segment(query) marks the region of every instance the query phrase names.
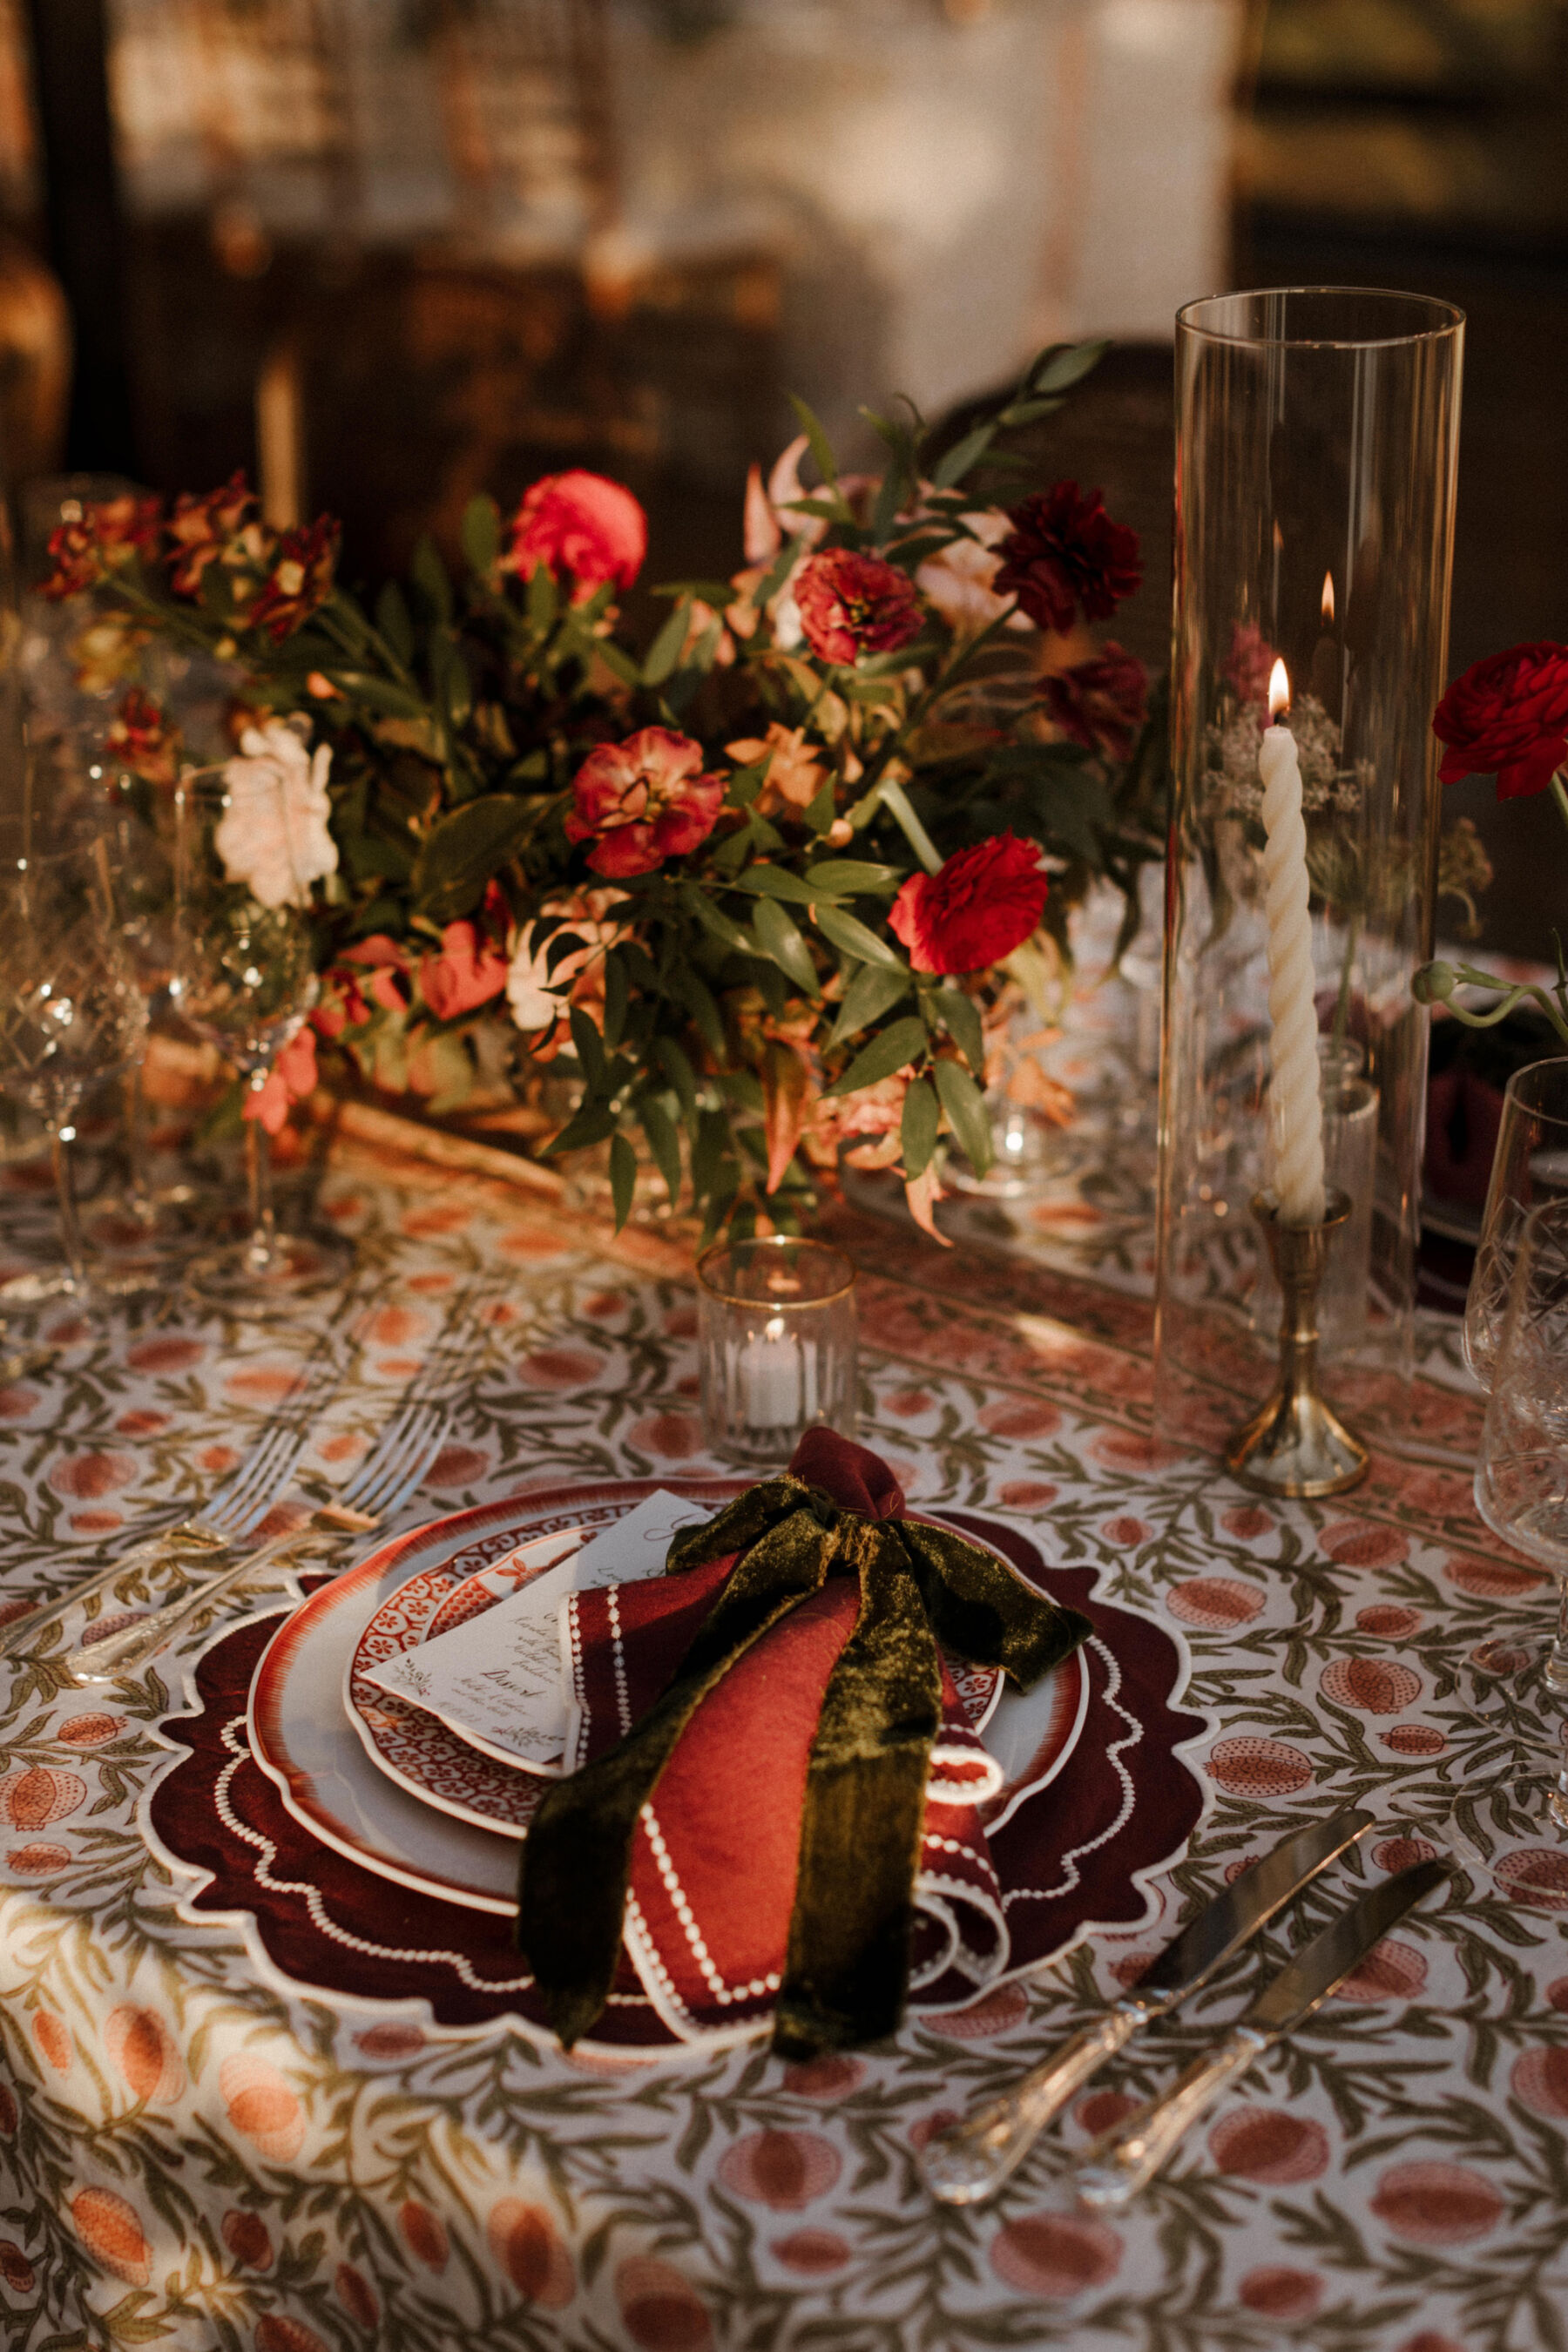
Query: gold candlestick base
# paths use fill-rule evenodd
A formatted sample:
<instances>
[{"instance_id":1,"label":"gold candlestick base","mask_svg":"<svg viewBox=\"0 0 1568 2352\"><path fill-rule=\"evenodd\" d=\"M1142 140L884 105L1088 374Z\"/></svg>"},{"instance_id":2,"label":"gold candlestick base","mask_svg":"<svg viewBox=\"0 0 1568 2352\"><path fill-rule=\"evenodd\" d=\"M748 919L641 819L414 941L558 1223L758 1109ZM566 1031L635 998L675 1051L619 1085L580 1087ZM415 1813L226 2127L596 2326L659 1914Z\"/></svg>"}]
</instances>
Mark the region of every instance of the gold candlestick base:
<instances>
[{"instance_id":1,"label":"gold candlestick base","mask_svg":"<svg viewBox=\"0 0 1568 2352\"><path fill-rule=\"evenodd\" d=\"M1282 1297L1279 1383L1261 1411L1232 1437L1224 1457L1230 1474L1250 1490L1275 1496L1311 1499L1347 1491L1367 1475L1370 1451L1342 1422L1317 1391L1317 1297L1332 1235L1347 1221L1352 1205L1344 1192L1330 1191L1321 1224L1303 1227L1281 1223L1261 1192L1252 1200L1252 1213L1265 1234Z\"/></svg>"}]
</instances>

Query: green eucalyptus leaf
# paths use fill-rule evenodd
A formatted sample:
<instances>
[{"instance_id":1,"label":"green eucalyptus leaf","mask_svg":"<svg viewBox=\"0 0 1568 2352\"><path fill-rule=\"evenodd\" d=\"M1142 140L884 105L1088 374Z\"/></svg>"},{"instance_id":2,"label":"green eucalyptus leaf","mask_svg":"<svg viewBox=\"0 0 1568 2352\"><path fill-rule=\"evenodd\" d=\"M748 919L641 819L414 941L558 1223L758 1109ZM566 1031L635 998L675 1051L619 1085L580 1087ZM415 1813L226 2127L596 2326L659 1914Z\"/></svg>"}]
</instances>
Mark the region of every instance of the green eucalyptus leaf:
<instances>
[{"instance_id":1,"label":"green eucalyptus leaf","mask_svg":"<svg viewBox=\"0 0 1568 2352\"><path fill-rule=\"evenodd\" d=\"M1038 394L1064 391L1085 376L1096 367L1110 347L1110 339L1101 339L1080 344L1052 347L1037 361L1030 372L1029 382L1031 389Z\"/></svg>"},{"instance_id":2,"label":"green eucalyptus leaf","mask_svg":"<svg viewBox=\"0 0 1568 2352\"><path fill-rule=\"evenodd\" d=\"M834 895L830 888L821 885L812 887L788 868L771 864L760 863L749 866L735 876L730 887L758 896L801 905L812 906L821 898Z\"/></svg>"},{"instance_id":3,"label":"green eucalyptus leaf","mask_svg":"<svg viewBox=\"0 0 1568 2352\"><path fill-rule=\"evenodd\" d=\"M375 608L376 628L399 662L405 667L412 662L415 650L415 630L406 600L396 581L388 580L380 591Z\"/></svg>"},{"instance_id":4,"label":"green eucalyptus leaf","mask_svg":"<svg viewBox=\"0 0 1568 2352\"><path fill-rule=\"evenodd\" d=\"M791 404L803 428L807 435L812 453L825 482L834 486L837 481L837 468L831 444L822 424L809 405L795 394L790 394Z\"/></svg>"},{"instance_id":5,"label":"green eucalyptus leaf","mask_svg":"<svg viewBox=\"0 0 1568 2352\"><path fill-rule=\"evenodd\" d=\"M605 1045L613 1052L619 1045L625 1029L629 993L626 964L616 950L612 949L606 953L604 963L605 1002L603 1035Z\"/></svg>"},{"instance_id":6,"label":"green eucalyptus leaf","mask_svg":"<svg viewBox=\"0 0 1568 2352\"><path fill-rule=\"evenodd\" d=\"M929 1038L924 1021L911 1014L895 1022L874 1037L855 1058L841 1076L823 1091L828 1097L848 1094L897 1074L924 1052Z\"/></svg>"},{"instance_id":7,"label":"green eucalyptus leaf","mask_svg":"<svg viewBox=\"0 0 1568 2352\"><path fill-rule=\"evenodd\" d=\"M470 801L441 819L426 838L416 863L410 887L416 910L440 925L460 919L479 902L491 876L520 848L531 827L530 803L510 794L489 794Z\"/></svg>"},{"instance_id":8,"label":"green eucalyptus leaf","mask_svg":"<svg viewBox=\"0 0 1568 2352\"><path fill-rule=\"evenodd\" d=\"M682 597L662 624L646 655L642 667L642 681L648 686L662 685L676 669L689 626L690 600Z\"/></svg>"},{"instance_id":9,"label":"green eucalyptus leaf","mask_svg":"<svg viewBox=\"0 0 1568 2352\"><path fill-rule=\"evenodd\" d=\"M754 932L762 952L772 961L798 986L814 997L820 992L816 969L802 934L783 906L771 898L760 900L753 919Z\"/></svg>"},{"instance_id":10,"label":"green eucalyptus leaf","mask_svg":"<svg viewBox=\"0 0 1568 2352\"><path fill-rule=\"evenodd\" d=\"M906 1091L900 1127L901 1155L906 1181L913 1181L925 1171L935 1148L940 1122L940 1108L937 1097L929 1082L921 1078L911 1082Z\"/></svg>"},{"instance_id":11,"label":"green eucalyptus leaf","mask_svg":"<svg viewBox=\"0 0 1568 2352\"><path fill-rule=\"evenodd\" d=\"M606 1066L603 1042L595 1023L582 1006L571 1006L567 1014L574 1049L587 1086L592 1094L600 1095L605 1091Z\"/></svg>"},{"instance_id":12,"label":"green eucalyptus leaf","mask_svg":"<svg viewBox=\"0 0 1568 2352\"><path fill-rule=\"evenodd\" d=\"M681 1161L678 1129L664 1106L656 1097L645 1097L638 1106L638 1116L653 1158L665 1182L672 1207L678 1203L681 1187Z\"/></svg>"},{"instance_id":13,"label":"green eucalyptus leaf","mask_svg":"<svg viewBox=\"0 0 1568 2352\"><path fill-rule=\"evenodd\" d=\"M806 869L804 879L815 898L878 895L892 892L907 878L903 869L868 861L844 859L820 861Z\"/></svg>"},{"instance_id":14,"label":"green eucalyptus leaf","mask_svg":"<svg viewBox=\"0 0 1568 2352\"><path fill-rule=\"evenodd\" d=\"M911 976L905 967L879 964L863 965L848 985L828 1044L840 1045L877 1021L909 992Z\"/></svg>"},{"instance_id":15,"label":"green eucalyptus leaf","mask_svg":"<svg viewBox=\"0 0 1568 2352\"><path fill-rule=\"evenodd\" d=\"M433 618L443 625L452 616L452 595L450 583L445 565L432 538L427 533L422 535L415 550L410 570L412 583Z\"/></svg>"},{"instance_id":16,"label":"green eucalyptus leaf","mask_svg":"<svg viewBox=\"0 0 1568 2352\"><path fill-rule=\"evenodd\" d=\"M989 420L965 436L947 452L933 471L932 480L937 488L948 488L958 485L989 447L998 428L994 420Z\"/></svg>"},{"instance_id":17,"label":"green eucalyptus leaf","mask_svg":"<svg viewBox=\"0 0 1568 2352\"><path fill-rule=\"evenodd\" d=\"M949 1032L977 1077L984 1078L984 1048L983 1026L979 1011L973 1001L961 990L954 988L937 988L932 992L932 1001Z\"/></svg>"},{"instance_id":18,"label":"green eucalyptus leaf","mask_svg":"<svg viewBox=\"0 0 1568 2352\"><path fill-rule=\"evenodd\" d=\"M500 557L501 540L501 520L500 509L494 499L488 494L480 494L470 500L464 511L460 531L461 544L465 557L474 573L485 580L489 579Z\"/></svg>"},{"instance_id":19,"label":"green eucalyptus leaf","mask_svg":"<svg viewBox=\"0 0 1568 2352\"><path fill-rule=\"evenodd\" d=\"M851 915L831 906L819 904L816 909L815 919L817 927L835 947L868 964L892 966L901 971L905 969L899 956L879 936Z\"/></svg>"},{"instance_id":20,"label":"green eucalyptus leaf","mask_svg":"<svg viewBox=\"0 0 1568 2352\"><path fill-rule=\"evenodd\" d=\"M544 1155L563 1154L594 1146L605 1140L617 1130L616 1114L604 1105L584 1105L561 1132L543 1147Z\"/></svg>"},{"instance_id":21,"label":"green eucalyptus leaf","mask_svg":"<svg viewBox=\"0 0 1568 2352\"><path fill-rule=\"evenodd\" d=\"M990 1169L994 1156L994 1144L990 1121L980 1089L972 1075L954 1060L941 1060L935 1065L935 1081L942 1103L955 1135L977 1175L983 1176Z\"/></svg>"},{"instance_id":22,"label":"green eucalyptus leaf","mask_svg":"<svg viewBox=\"0 0 1568 2352\"><path fill-rule=\"evenodd\" d=\"M637 1170L635 1150L626 1136L618 1131L610 1139L609 1171L615 1226L617 1233L624 1227L630 1213L635 1196Z\"/></svg>"}]
</instances>

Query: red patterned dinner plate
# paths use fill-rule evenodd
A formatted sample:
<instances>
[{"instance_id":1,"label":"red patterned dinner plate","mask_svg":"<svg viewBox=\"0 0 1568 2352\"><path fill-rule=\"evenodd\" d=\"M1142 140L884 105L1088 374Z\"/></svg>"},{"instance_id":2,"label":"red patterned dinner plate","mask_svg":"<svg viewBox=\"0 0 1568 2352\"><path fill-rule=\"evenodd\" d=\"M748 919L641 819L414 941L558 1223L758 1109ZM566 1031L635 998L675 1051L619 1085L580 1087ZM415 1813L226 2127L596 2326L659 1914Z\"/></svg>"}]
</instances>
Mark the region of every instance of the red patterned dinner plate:
<instances>
[{"instance_id":1,"label":"red patterned dinner plate","mask_svg":"<svg viewBox=\"0 0 1568 2352\"><path fill-rule=\"evenodd\" d=\"M180 1907L192 1919L222 1917L243 1935L257 1969L276 1986L356 2007L416 2005L437 2025L457 2028L503 2017L548 2041L541 2006L511 1942L516 1842L443 1815L396 1787L374 1766L339 1707L327 1764L300 1742L299 1708L312 1688L337 1690L355 1637L346 1601L330 1604L339 1578L277 1627L251 1621L218 1636L196 1667L194 1711L164 1719L161 1735L179 1758L144 1800L142 1820L153 1848L193 1885ZM1203 1790L1183 1751L1209 1734L1206 1718L1178 1707L1188 1667L1180 1636L1094 1594L1095 1570L1048 1565L1028 1532L991 1517L953 1510L948 1522L994 1547L1029 1580L1089 1616L1081 1729L1064 1768L994 1799L987 1829L1006 1915L1010 1949L999 1983L1061 1954L1092 1927L1135 1930L1151 1916L1146 1880L1177 1858L1203 1812ZM552 1488L458 1516L440 1539L453 1551L498 1557L515 1543L519 1508L542 1533L584 1519L585 1506L624 1510L651 1489L651 1481ZM626 1963L586 2055L653 2058L679 2046ZM402 1538L350 1573L361 1623L418 1568L428 1528ZM911 2011L932 2023L973 2003L973 1981L954 1975L922 1989ZM342 1642L330 1685L300 1674L302 1621ZM721 1500L733 1485L669 1479L670 1487ZM396 1843L410 1816L428 1843L416 1857ZM338 1782L332 1774L351 1750L355 1769ZM375 1810L379 1800L398 1800L405 1816ZM333 1668L328 1643L315 1660L317 1673Z\"/></svg>"}]
</instances>

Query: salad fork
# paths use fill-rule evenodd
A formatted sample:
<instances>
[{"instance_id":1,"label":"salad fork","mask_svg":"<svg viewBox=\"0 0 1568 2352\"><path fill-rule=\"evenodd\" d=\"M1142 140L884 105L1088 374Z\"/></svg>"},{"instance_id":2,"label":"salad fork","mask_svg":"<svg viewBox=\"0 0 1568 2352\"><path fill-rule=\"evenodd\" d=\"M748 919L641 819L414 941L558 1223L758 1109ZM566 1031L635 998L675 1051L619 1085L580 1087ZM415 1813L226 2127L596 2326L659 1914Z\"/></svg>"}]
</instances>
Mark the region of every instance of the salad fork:
<instances>
[{"instance_id":1,"label":"salad fork","mask_svg":"<svg viewBox=\"0 0 1568 2352\"><path fill-rule=\"evenodd\" d=\"M333 1499L318 1507L304 1519L200 1582L186 1595L97 1642L86 1641L70 1653L65 1664L80 1682L107 1681L132 1674L242 1583L299 1543L321 1535L336 1543L376 1532L391 1521L418 1487L447 1438L458 1390L489 1349L491 1335L484 1312L500 1286L471 1286L457 1304L447 1336L416 1380L363 1464ZM470 1306L476 1311L470 1328L461 1328Z\"/></svg>"},{"instance_id":2,"label":"salad fork","mask_svg":"<svg viewBox=\"0 0 1568 2352\"><path fill-rule=\"evenodd\" d=\"M111 1562L0 1627L0 1657L11 1656L37 1632L79 1605L110 1592L122 1578L165 1557L227 1550L256 1529L286 1489L337 1366L331 1335L358 1299L358 1293L345 1300L319 1337L302 1370L300 1384L266 1425L252 1449L192 1515L162 1527Z\"/></svg>"}]
</instances>

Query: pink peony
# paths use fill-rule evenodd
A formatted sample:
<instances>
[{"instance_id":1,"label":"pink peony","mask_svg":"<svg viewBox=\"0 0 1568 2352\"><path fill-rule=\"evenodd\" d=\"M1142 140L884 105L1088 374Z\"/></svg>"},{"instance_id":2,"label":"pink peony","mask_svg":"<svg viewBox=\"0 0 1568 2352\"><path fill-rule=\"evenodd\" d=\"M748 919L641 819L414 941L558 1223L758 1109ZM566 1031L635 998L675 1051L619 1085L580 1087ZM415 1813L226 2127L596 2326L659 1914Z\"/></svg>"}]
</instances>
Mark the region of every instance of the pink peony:
<instances>
[{"instance_id":1,"label":"pink peony","mask_svg":"<svg viewBox=\"0 0 1568 2352\"><path fill-rule=\"evenodd\" d=\"M574 469L541 478L527 491L513 520L511 543L502 565L526 578L542 563L557 580L569 577L574 583L574 600L581 600L606 581L621 590L632 586L647 556L647 518L637 498L621 485L584 469Z\"/></svg>"},{"instance_id":2,"label":"pink peony","mask_svg":"<svg viewBox=\"0 0 1568 2352\"><path fill-rule=\"evenodd\" d=\"M574 781L574 808L565 820L565 834L572 842L595 841L587 861L594 872L616 879L655 870L666 857L689 852L708 837L717 819L725 787L719 777L702 772L703 751L699 742L658 726L639 730L620 745L603 745L587 757Z\"/></svg>"}]
</instances>

